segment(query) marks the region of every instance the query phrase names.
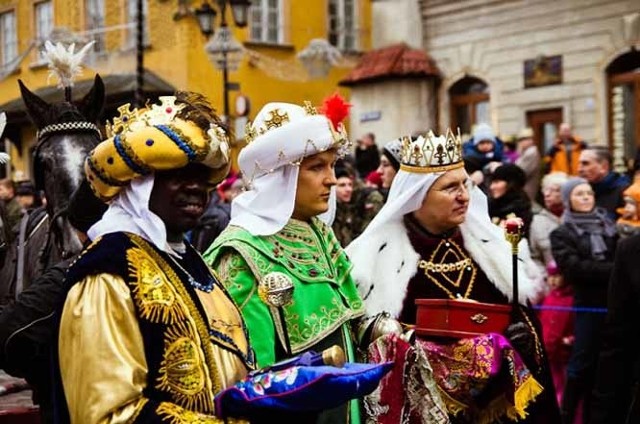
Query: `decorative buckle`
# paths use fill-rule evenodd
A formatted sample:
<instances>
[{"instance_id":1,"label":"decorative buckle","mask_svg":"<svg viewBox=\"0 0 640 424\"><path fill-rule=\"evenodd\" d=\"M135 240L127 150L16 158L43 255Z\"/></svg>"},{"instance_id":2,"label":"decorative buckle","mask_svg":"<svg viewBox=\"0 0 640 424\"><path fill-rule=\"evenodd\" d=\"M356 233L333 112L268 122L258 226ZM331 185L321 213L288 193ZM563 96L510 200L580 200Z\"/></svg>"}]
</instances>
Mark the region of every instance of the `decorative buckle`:
<instances>
[{"instance_id":1,"label":"decorative buckle","mask_svg":"<svg viewBox=\"0 0 640 424\"><path fill-rule=\"evenodd\" d=\"M478 313L474 315L469 318L474 322L478 324L483 324L490 318L485 315L480 313Z\"/></svg>"}]
</instances>

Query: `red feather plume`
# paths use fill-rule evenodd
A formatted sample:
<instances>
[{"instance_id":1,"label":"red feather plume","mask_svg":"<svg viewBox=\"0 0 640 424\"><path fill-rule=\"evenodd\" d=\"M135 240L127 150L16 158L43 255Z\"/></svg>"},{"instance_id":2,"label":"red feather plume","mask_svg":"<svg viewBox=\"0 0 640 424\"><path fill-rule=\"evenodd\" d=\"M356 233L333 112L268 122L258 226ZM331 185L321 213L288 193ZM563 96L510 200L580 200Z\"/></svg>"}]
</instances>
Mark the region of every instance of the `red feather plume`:
<instances>
[{"instance_id":1,"label":"red feather plume","mask_svg":"<svg viewBox=\"0 0 640 424\"><path fill-rule=\"evenodd\" d=\"M344 98L337 92L332 95L324 99L323 103L319 111L328 118L332 123L335 129L339 128L339 126L348 115L352 105L346 102Z\"/></svg>"}]
</instances>

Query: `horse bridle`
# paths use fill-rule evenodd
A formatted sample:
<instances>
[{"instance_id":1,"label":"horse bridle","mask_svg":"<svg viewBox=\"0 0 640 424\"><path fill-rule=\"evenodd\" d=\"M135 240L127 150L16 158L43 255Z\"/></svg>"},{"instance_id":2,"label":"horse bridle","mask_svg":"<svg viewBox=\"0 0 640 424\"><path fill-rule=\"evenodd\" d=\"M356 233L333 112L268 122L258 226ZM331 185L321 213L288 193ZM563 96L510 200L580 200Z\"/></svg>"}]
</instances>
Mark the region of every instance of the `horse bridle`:
<instances>
[{"instance_id":1,"label":"horse bridle","mask_svg":"<svg viewBox=\"0 0 640 424\"><path fill-rule=\"evenodd\" d=\"M39 140L37 145L41 144L43 137L59 132L80 131L95 131L100 139L101 138L101 134L99 129L94 123L86 121L71 121L73 122L68 122L52 124L48 125L41 129L36 132L36 137Z\"/></svg>"},{"instance_id":2,"label":"horse bridle","mask_svg":"<svg viewBox=\"0 0 640 424\"><path fill-rule=\"evenodd\" d=\"M73 121L53 124L48 125L37 131L36 136L38 141L34 153L34 159L38 159L40 150L51 135L61 132L94 132L100 141L102 137L99 128L94 123L86 121ZM63 208L54 213L51 219L46 241L40 254L40 263L44 262L46 257L46 252L52 245L52 233L56 230L57 226L55 223L57 219L67 213L67 208ZM62 234L58 234L57 241L59 251L62 259L67 259L73 256L74 252L66 251L63 245L59 245L62 241ZM36 186L43 189L42 177L34 165L35 171Z\"/></svg>"}]
</instances>

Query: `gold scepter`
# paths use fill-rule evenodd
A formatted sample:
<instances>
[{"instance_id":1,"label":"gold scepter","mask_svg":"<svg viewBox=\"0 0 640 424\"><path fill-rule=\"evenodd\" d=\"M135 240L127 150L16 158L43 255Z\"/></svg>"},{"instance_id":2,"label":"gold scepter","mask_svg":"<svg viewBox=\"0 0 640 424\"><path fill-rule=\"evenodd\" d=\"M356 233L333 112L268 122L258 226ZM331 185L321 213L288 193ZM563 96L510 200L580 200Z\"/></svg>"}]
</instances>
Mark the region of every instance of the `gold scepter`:
<instances>
[{"instance_id":1,"label":"gold scepter","mask_svg":"<svg viewBox=\"0 0 640 424\"><path fill-rule=\"evenodd\" d=\"M270 307L277 310L279 325L282 329L285 348L287 356L292 356L292 351L284 314L284 306L290 304L292 300L294 290L294 286L290 277L283 273L279 272L271 272L263 277L258 286L258 295L261 300Z\"/></svg>"},{"instance_id":2,"label":"gold scepter","mask_svg":"<svg viewBox=\"0 0 640 424\"><path fill-rule=\"evenodd\" d=\"M524 224L521 218L512 217L505 220L505 239L511 244L512 262L512 297L513 295L512 304L512 316L514 320L517 318L517 313L519 302L518 279L518 263L519 243L522 237L523 228Z\"/></svg>"}]
</instances>

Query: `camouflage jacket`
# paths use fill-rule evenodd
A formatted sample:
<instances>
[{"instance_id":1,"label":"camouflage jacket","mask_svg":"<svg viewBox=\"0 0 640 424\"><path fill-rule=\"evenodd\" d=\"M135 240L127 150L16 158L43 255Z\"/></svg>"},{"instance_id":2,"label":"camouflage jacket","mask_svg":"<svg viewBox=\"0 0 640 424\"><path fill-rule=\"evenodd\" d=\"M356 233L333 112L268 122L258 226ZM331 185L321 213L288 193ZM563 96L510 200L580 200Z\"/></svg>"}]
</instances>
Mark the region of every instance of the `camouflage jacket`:
<instances>
[{"instance_id":1,"label":"camouflage jacket","mask_svg":"<svg viewBox=\"0 0 640 424\"><path fill-rule=\"evenodd\" d=\"M336 215L332 227L336 236L343 247L346 247L349 243L360 235L382 207L384 204L384 199L381 193L377 190L366 187L358 188L354 187L354 190L351 202L346 203L340 202L337 203Z\"/></svg>"}]
</instances>

